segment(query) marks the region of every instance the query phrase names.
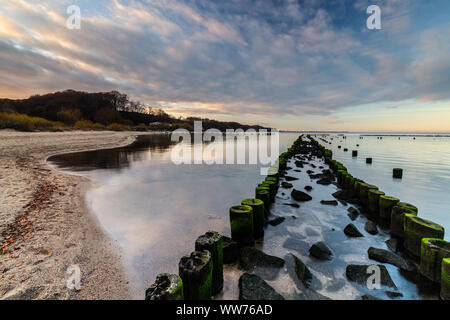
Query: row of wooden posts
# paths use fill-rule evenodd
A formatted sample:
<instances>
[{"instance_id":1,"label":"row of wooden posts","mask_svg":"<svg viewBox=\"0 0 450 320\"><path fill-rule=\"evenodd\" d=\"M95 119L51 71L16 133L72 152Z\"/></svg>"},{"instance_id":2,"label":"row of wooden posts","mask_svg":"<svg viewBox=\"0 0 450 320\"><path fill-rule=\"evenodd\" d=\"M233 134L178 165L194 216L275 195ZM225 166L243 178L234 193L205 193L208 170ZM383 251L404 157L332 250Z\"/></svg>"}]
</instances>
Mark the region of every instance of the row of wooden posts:
<instances>
[{"instance_id":1,"label":"row of wooden posts","mask_svg":"<svg viewBox=\"0 0 450 320\"><path fill-rule=\"evenodd\" d=\"M444 228L440 225L431 221L418 217L418 208L408 203L402 202L397 198L387 195L377 187L366 182L351 175L343 164L337 161L332 159L332 151L324 147L312 138L313 143L325 153L325 161L337 175L338 184L354 198L357 198L362 207L369 213L369 218L377 221L382 225L390 228L391 236L399 240L409 255L420 261L420 273L431 281L440 284L441 288L441 298L445 300L450 300L450 243L444 240Z\"/></svg>"},{"instance_id":2,"label":"row of wooden posts","mask_svg":"<svg viewBox=\"0 0 450 320\"><path fill-rule=\"evenodd\" d=\"M223 290L223 239L220 233L213 231L209 231L195 240L195 251L189 255L182 257L179 263L179 275L165 273L159 274L150 288L146 290L145 300L209 300ZM273 202L277 193L279 185L279 171L286 169L287 160L295 153L295 147L301 142L301 135L288 150L280 155L276 164L270 168L268 176L255 189L255 197L242 200L241 204L232 206L229 211L231 238L241 247L254 245L254 240L264 237L264 226L267 215L268 209Z\"/></svg>"}]
</instances>

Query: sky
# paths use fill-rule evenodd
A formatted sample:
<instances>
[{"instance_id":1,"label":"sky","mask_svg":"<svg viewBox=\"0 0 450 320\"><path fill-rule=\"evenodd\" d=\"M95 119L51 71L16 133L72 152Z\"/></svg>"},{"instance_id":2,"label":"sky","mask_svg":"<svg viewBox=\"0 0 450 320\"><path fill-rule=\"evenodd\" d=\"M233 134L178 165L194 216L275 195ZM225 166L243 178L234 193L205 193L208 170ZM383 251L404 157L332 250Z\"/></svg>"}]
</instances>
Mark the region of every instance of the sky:
<instances>
[{"instance_id":1,"label":"sky","mask_svg":"<svg viewBox=\"0 0 450 320\"><path fill-rule=\"evenodd\" d=\"M450 1L443 0L148 0L0 0L0 98L25 98L31 95L70 89L93 92L117 90L152 107L159 107L176 116L199 116L268 126L286 130L405 131L450 132ZM371 4L381 8L381 30L369 30L365 24L369 16L366 11ZM80 29L67 29L67 7L75 4L81 9Z\"/></svg>"}]
</instances>

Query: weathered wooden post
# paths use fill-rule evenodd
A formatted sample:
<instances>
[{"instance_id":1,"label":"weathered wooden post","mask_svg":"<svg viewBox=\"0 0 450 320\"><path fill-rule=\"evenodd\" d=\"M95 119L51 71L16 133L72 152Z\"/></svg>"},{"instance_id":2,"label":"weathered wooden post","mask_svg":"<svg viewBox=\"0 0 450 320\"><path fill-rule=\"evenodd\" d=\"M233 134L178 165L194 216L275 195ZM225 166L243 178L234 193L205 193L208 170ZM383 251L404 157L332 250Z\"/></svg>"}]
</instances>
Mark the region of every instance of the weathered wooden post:
<instances>
[{"instance_id":1,"label":"weathered wooden post","mask_svg":"<svg viewBox=\"0 0 450 320\"><path fill-rule=\"evenodd\" d=\"M174 274L162 273L157 276L155 282L146 291L145 296L145 300L184 300L183 284L182 280L178 275Z\"/></svg>"},{"instance_id":2,"label":"weathered wooden post","mask_svg":"<svg viewBox=\"0 0 450 320\"><path fill-rule=\"evenodd\" d=\"M264 203L265 211L268 211L270 204L270 194L269 190L265 190L261 189L263 190L256 190L255 197L257 199L259 199L263 201Z\"/></svg>"},{"instance_id":3,"label":"weathered wooden post","mask_svg":"<svg viewBox=\"0 0 450 320\"><path fill-rule=\"evenodd\" d=\"M417 216L418 210L414 205L407 203L403 202L399 202L392 208L391 213L391 221L390 232L392 236L402 239L404 235L403 233L404 221L404 214L411 214Z\"/></svg>"},{"instance_id":4,"label":"weathered wooden post","mask_svg":"<svg viewBox=\"0 0 450 320\"><path fill-rule=\"evenodd\" d=\"M352 157L357 157L358 155L358 151L357 150L353 150L352 153Z\"/></svg>"},{"instance_id":5,"label":"weathered wooden post","mask_svg":"<svg viewBox=\"0 0 450 320\"><path fill-rule=\"evenodd\" d=\"M393 178L400 179L402 179L403 171L403 169L399 168L394 168L393 171Z\"/></svg>"},{"instance_id":6,"label":"weathered wooden post","mask_svg":"<svg viewBox=\"0 0 450 320\"><path fill-rule=\"evenodd\" d=\"M229 212L230 218L231 231L232 239L237 242L241 246L254 246L253 225L253 211L252 207L245 205L237 205L232 207L231 207Z\"/></svg>"},{"instance_id":7,"label":"weathered wooden post","mask_svg":"<svg viewBox=\"0 0 450 320\"><path fill-rule=\"evenodd\" d=\"M388 227L390 226L391 220L391 211L394 206L401 201L397 198L384 195L381 195L379 199L379 216Z\"/></svg>"},{"instance_id":8,"label":"weathered wooden post","mask_svg":"<svg viewBox=\"0 0 450 320\"><path fill-rule=\"evenodd\" d=\"M251 199L246 199L242 200L241 204L246 205L252 207L253 211L253 223L254 237L255 239L259 239L263 237L264 235L264 230L265 210L264 203L262 200L258 199L253 199L249 198Z\"/></svg>"},{"instance_id":9,"label":"weathered wooden post","mask_svg":"<svg viewBox=\"0 0 450 320\"><path fill-rule=\"evenodd\" d=\"M223 286L223 240L221 234L217 232L213 231L209 231L196 239L195 246L195 251L202 251L206 250L210 252L212 261L213 268L212 283L212 295L216 295L222 290Z\"/></svg>"},{"instance_id":10,"label":"weathered wooden post","mask_svg":"<svg viewBox=\"0 0 450 320\"><path fill-rule=\"evenodd\" d=\"M421 244L420 273L426 277L430 280L434 282L440 283L441 279L442 261L445 258L450 257L450 243L441 239L423 238Z\"/></svg>"},{"instance_id":11,"label":"weathered wooden post","mask_svg":"<svg viewBox=\"0 0 450 320\"><path fill-rule=\"evenodd\" d=\"M441 279L441 299L446 300L450 300L450 258L446 258L442 260Z\"/></svg>"},{"instance_id":12,"label":"weathered wooden post","mask_svg":"<svg viewBox=\"0 0 450 320\"><path fill-rule=\"evenodd\" d=\"M382 191L375 189L369 189L368 192L368 202L369 210L372 216L374 217L378 217L379 213L379 202L380 196L384 195L386 194Z\"/></svg>"},{"instance_id":13,"label":"weathered wooden post","mask_svg":"<svg viewBox=\"0 0 450 320\"><path fill-rule=\"evenodd\" d=\"M372 164L372 158L366 158L366 164Z\"/></svg>"},{"instance_id":14,"label":"weathered wooden post","mask_svg":"<svg viewBox=\"0 0 450 320\"><path fill-rule=\"evenodd\" d=\"M179 263L179 274L183 282L185 300L210 300L212 295L212 274L213 268L210 251L193 251L190 256L183 256Z\"/></svg>"},{"instance_id":15,"label":"weathered wooden post","mask_svg":"<svg viewBox=\"0 0 450 320\"><path fill-rule=\"evenodd\" d=\"M431 221L423 219L414 215L410 214L405 214L404 223L404 246L407 251L411 254L416 257L420 257L421 251L421 240L424 238L431 238L444 239L444 228L441 226Z\"/></svg>"}]
</instances>

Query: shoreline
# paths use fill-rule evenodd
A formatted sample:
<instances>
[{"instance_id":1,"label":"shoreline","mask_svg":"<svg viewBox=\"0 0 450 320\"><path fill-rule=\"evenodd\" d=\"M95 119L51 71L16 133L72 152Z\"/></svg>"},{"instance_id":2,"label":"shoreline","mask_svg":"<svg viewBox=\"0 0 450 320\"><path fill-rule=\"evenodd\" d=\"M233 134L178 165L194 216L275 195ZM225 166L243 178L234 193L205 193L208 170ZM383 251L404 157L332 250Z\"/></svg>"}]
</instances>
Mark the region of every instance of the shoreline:
<instances>
[{"instance_id":1,"label":"shoreline","mask_svg":"<svg viewBox=\"0 0 450 320\"><path fill-rule=\"evenodd\" d=\"M87 132L81 131L56 133L50 132L41 132L27 133L8 130L0 130L0 183L2 190L0 197L0 234L2 258L0 264L1 280L0 287L0 299L132 299L119 245L107 233L100 224L94 213L89 210L85 197L87 191L91 183L87 178L63 172L51 166L47 161L50 156L58 154L120 147L131 144L135 140L136 132ZM81 290L71 290L66 287L67 276L66 271L70 265L78 265L81 272Z\"/></svg>"}]
</instances>

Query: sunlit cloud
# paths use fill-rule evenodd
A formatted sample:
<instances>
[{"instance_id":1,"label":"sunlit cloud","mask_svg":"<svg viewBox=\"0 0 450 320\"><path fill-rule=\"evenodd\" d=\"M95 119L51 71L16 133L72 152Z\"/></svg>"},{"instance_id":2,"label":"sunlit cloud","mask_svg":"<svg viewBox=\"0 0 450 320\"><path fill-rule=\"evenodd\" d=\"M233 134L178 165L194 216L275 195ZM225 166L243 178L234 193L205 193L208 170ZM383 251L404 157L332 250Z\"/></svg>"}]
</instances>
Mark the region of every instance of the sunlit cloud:
<instances>
[{"instance_id":1,"label":"sunlit cloud","mask_svg":"<svg viewBox=\"0 0 450 320\"><path fill-rule=\"evenodd\" d=\"M171 114L213 117L230 120L258 120L267 124L287 129L298 129L305 124L332 128L349 127L339 117L349 108L355 112L368 112L364 106L371 105L374 113L408 101L419 103L439 102L450 107L450 24L446 18L450 12L450 2L438 0L431 4L426 1L363 0L351 1L275 1L231 0L227 1L137 0L64 1L0 0L0 92L2 97L18 98L51 91L70 89L92 91L119 90L154 107L162 106ZM366 7L374 3L380 5L382 12L382 30L372 31L365 27ZM79 5L82 13L81 30L66 29L67 7L72 4Z\"/></svg>"}]
</instances>

